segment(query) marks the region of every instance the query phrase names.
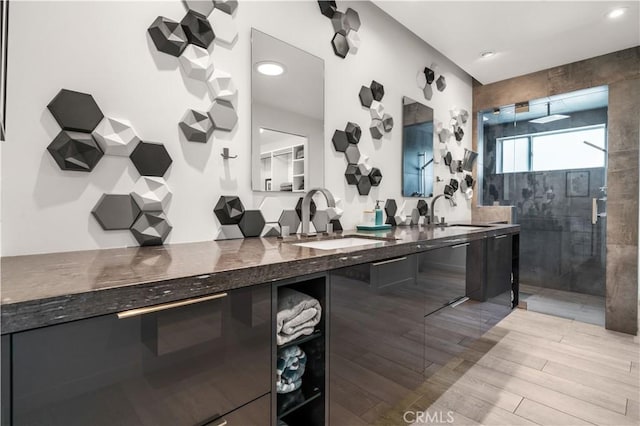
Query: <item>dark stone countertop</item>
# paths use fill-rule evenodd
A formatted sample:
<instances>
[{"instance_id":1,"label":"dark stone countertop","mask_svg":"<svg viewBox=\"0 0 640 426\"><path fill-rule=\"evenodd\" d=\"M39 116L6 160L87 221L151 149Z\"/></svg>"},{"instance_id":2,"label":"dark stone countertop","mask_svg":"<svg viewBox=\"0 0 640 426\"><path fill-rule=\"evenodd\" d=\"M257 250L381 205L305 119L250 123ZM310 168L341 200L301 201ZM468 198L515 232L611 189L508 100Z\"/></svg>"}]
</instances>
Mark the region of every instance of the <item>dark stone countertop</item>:
<instances>
[{"instance_id":1,"label":"dark stone countertop","mask_svg":"<svg viewBox=\"0 0 640 426\"><path fill-rule=\"evenodd\" d=\"M449 228L399 227L383 232L357 232L357 234L396 239L358 247L332 250L313 249L294 245L300 237L293 237L284 241L274 238L261 238L166 245L162 246L109 249L8 257L1 258L1 330L3 334L146 306L206 295L241 287L311 274L347 266L381 260L507 233L519 233L519 225L493 225L479 230L470 230L463 227ZM342 235L353 234L357 231L345 231Z\"/></svg>"}]
</instances>

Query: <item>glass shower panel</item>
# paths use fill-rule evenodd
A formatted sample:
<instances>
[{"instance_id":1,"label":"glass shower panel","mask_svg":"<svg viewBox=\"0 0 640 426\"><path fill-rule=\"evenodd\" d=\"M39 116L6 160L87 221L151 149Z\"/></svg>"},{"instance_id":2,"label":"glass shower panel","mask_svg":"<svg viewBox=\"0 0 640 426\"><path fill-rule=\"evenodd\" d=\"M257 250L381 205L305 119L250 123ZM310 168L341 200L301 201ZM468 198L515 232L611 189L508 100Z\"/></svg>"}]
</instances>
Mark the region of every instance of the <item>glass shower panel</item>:
<instances>
[{"instance_id":1,"label":"glass shower panel","mask_svg":"<svg viewBox=\"0 0 640 426\"><path fill-rule=\"evenodd\" d=\"M494 109L481 114L483 125L480 131L482 154L482 205L515 205L517 221L521 226L520 280L527 304L526 308L594 323L604 323L606 207L606 149L608 90L605 86L545 98Z\"/></svg>"}]
</instances>

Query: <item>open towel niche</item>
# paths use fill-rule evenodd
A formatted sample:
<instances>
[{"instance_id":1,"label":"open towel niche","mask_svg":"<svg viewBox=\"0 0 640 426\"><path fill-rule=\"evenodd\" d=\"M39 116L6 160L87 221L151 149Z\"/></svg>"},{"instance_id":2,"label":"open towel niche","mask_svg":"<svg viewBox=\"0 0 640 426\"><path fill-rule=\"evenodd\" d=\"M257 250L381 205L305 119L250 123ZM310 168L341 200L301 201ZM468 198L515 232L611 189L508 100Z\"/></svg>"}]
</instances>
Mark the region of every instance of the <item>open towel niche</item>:
<instances>
[{"instance_id":1,"label":"open towel niche","mask_svg":"<svg viewBox=\"0 0 640 426\"><path fill-rule=\"evenodd\" d=\"M274 425L281 421L289 426L300 425L320 426L326 424L328 405L327 391L328 387L327 361L328 341L326 336L328 329L329 307L327 277L323 274L317 274L279 282L272 286L273 327L272 346L272 411L275 417ZM300 303L314 311L316 304L312 301L300 302L300 298L295 292L303 293L318 301L320 313L319 321L312 321L313 327L308 327L303 334L297 336L292 340L284 342L278 331L283 329L282 322L282 314L279 322L278 315L279 309L286 308L288 312L287 319L291 319L291 312L299 312L295 305ZM293 347L298 347L304 352L305 364L300 387L288 393L278 393L276 384L278 380L278 358L287 353L296 352ZM313 318L313 312L300 313L303 320ZM293 298L294 303L286 305L282 303L282 298ZM296 323L295 319L291 323Z\"/></svg>"}]
</instances>

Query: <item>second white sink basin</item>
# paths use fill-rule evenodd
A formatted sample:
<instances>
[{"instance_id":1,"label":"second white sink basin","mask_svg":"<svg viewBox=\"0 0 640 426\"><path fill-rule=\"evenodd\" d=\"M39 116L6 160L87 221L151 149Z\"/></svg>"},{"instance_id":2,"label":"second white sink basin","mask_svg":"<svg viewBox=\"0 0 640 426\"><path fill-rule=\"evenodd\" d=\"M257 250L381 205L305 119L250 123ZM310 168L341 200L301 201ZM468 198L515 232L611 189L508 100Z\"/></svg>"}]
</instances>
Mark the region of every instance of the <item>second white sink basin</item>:
<instances>
[{"instance_id":1,"label":"second white sink basin","mask_svg":"<svg viewBox=\"0 0 640 426\"><path fill-rule=\"evenodd\" d=\"M330 250L355 247L380 243L383 241L370 239L352 237L342 238L298 243L292 245L323 250Z\"/></svg>"}]
</instances>

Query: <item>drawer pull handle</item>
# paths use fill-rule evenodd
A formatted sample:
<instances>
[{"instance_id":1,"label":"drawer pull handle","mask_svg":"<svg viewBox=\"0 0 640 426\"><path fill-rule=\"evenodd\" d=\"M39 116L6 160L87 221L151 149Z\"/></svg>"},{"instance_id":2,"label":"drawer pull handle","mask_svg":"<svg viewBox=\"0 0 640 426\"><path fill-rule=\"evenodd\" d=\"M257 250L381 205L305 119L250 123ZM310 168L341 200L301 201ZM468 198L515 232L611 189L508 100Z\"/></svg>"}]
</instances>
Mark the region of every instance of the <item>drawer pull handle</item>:
<instances>
[{"instance_id":1,"label":"drawer pull handle","mask_svg":"<svg viewBox=\"0 0 640 426\"><path fill-rule=\"evenodd\" d=\"M406 260L407 259L406 255L405 257L402 257L388 260L372 263L373 266L378 266L386 264L393 263Z\"/></svg>"},{"instance_id":2,"label":"drawer pull handle","mask_svg":"<svg viewBox=\"0 0 640 426\"><path fill-rule=\"evenodd\" d=\"M219 294L174 302L152 306L140 308L119 312L117 315L118 319L123 319L147 314L174 308L186 306L198 303L222 298L227 296L227 293L219 293Z\"/></svg>"},{"instance_id":3,"label":"drawer pull handle","mask_svg":"<svg viewBox=\"0 0 640 426\"><path fill-rule=\"evenodd\" d=\"M460 244L451 246L452 249L456 248L465 247L469 246L471 244L469 243L462 243L464 244Z\"/></svg>"},{"instance_id":4,"label":"drawer pull handle","mask_svg":"<svg viewBox=\"0 0 640 426\"><path fill-rule=\"evenodd\" d=\"M495 240L505 238L509 235L505 234L503 235L495 236L494 239L497 239Z\"/></svg>"}]
</instances>

